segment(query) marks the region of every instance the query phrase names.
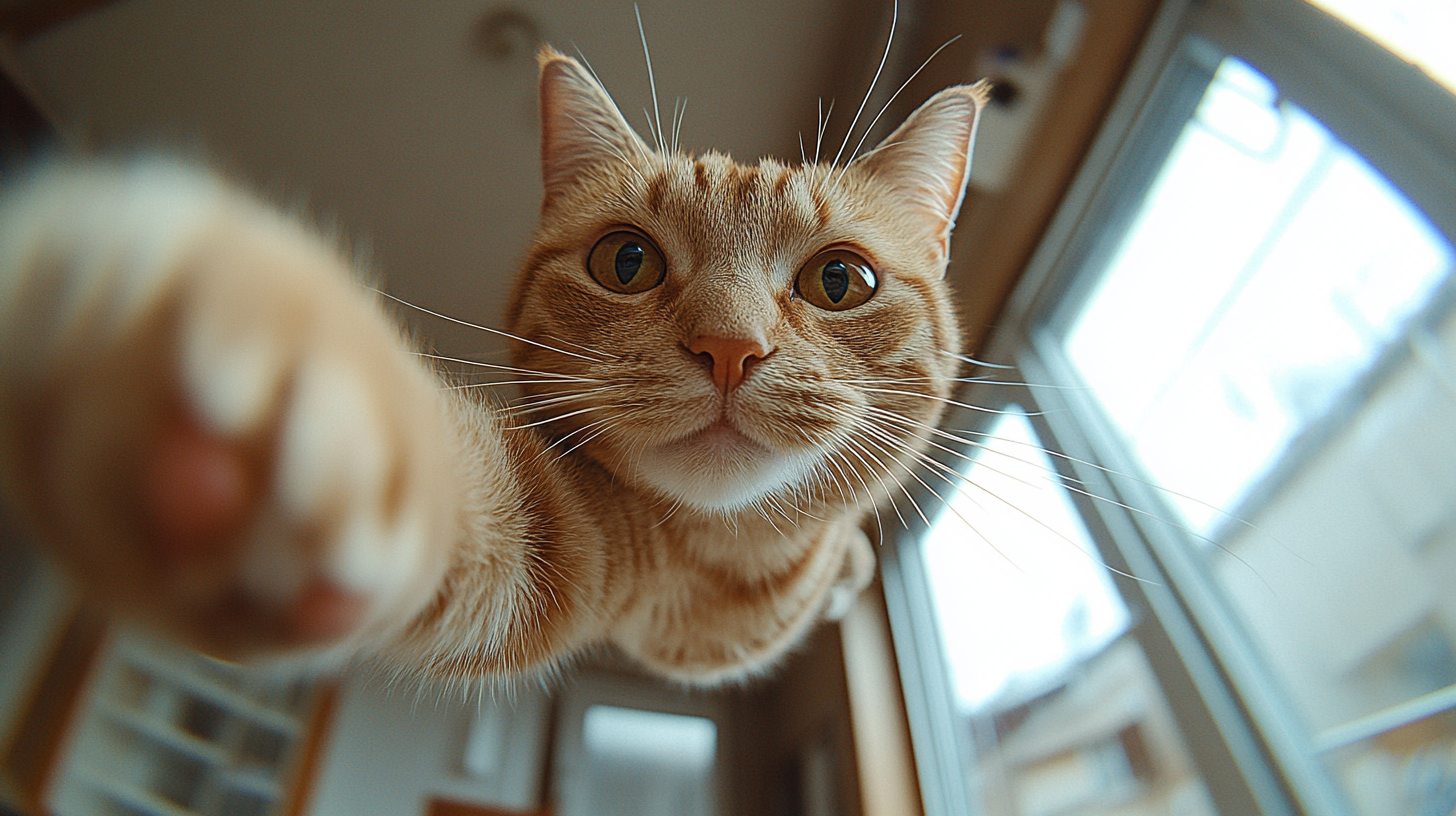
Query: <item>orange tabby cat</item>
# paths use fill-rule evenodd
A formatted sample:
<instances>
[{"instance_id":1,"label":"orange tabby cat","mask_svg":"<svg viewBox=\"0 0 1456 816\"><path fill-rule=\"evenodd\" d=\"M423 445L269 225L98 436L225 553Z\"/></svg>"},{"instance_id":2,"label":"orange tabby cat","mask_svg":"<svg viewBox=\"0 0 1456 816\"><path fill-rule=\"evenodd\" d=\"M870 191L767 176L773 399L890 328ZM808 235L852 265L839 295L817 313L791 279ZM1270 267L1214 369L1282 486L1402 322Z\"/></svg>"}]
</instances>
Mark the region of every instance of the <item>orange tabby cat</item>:
<instances>
[{"instance_id":1,"label":"orange tabby cat","mask_svg":"<svg viewBox=\"0 0 1456 816\"><path fill-rule=\"evenodd\" d=\"M630 128L600 85L575 61L547 49L540 58L545 203L509 312L515 366L532 372L524 412L481 403L435 378L334 250L299 226L198 169L163 161L44 168L13 186L0 206L0 447L11 502L93 597L222 656L302 653L317 661L371 658L444 679L488 678L547 668L593 644L611 642L652 670L684 682L711 683L764 671L823 617L841 614L872 576L875 561L860 522L903 478L950 390L958 333L943 281L951 229L966 183L980 91L962 86L938 93L875 150L845 165L738 164L715 152L696 158L649 148Z\"/></svg>"}]
</instances>

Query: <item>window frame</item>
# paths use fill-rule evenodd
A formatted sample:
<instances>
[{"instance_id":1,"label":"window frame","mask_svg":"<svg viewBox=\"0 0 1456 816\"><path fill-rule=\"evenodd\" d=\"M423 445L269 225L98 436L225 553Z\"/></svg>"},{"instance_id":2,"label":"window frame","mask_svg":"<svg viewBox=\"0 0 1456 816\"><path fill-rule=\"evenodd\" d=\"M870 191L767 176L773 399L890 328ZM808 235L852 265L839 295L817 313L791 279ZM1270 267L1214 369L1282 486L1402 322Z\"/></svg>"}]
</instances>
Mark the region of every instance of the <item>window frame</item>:
<instances>
[{"instance_id":1,"label":"window frame","mask_svg":"<svg viewBox=\"0 0 1456 816\"><path fill-rule=\"evenodd\" d=\"M1406 194L1446 238L1456 245L1456 96L1418 69L1303 0L1168 0L1160 8L1108 116L1011 297L983 358L1015 364L1024 383L1075 384L1076 376L1060 347L1066 323L1097 280L1081 272L1112 251L1201 96L1219 56L1236 55L1275 81L1284 97L1308 111ZM1223 814L1350 814L1350 806L1315 752L1314 745L1239 621L1198 563L1182 530L1112 503L1072 496L1107 565L1143 580L1113 579L1135 619L1129 634L1139 642L1164 689L1189 749L1215 805ZM942 656L919 544L923 530L887 531L882 556L884 583L926 815L979 813L967 773L972 745L962 734ZM1047 446L1070 458L1056 463L1096 494L1139 509L1161 506L1155 491L1134 479L1113 478L1109 472L1136 473L1137 465L1113 443L1109 424L1086 391L972 386L960 396L967 403L992 407L1014 402L1038 410L1032 424ZM945 428L984 429L989 415L958 409L946 418ZM1394 363L1384 358L1367 380L1379 379ZM1448 307L1455 287L1448 281L1439 299ZM1316 429L1302 447L1312 449L1324 432Z\"/></svg>"}]
</instances>

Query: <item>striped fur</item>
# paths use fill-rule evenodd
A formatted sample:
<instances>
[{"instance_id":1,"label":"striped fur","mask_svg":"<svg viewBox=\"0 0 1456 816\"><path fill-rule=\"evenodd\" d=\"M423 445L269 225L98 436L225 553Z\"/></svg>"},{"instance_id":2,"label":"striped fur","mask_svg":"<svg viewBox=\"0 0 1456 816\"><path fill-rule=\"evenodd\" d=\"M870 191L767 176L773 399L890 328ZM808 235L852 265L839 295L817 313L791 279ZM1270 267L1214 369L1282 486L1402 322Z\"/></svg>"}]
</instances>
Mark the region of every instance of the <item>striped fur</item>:
<instances>
[{"instance_id":1,"label":"striped fur","mask_svg":"<svg viewBox=\"0 0 1456 816\"><path fill-rule=\"evenodd\" d=\"M979 91L960 87L937 94L876 150L846 165L739 164L716 152L694 157L650 148L626 124L601 86L575 61L549 50L542 53L543 203L540 224L508 312L515 367L529 371L526 399L508 410L435 382L339 257L311 234L200 171L164 162L119 166L73 165L39 171L6 193L0 214L0 448L10 500L95 597L221 655L298 654L317 660L378 659L400 671L464 681L544 671L592 646L610 642L663 676L705 685L764 672L826 614L838 614L872 576L874 559L861 525L910 481L910 470L950 391L959 336L943 278L950 232L966 180ZM181 416L238 463L248 486L246 518L228 529L222 545L182 563L158 548L137 485L153 454L147 446ZM794 284L805 262L828 248L850 249L874 265L879 288L864 304L839 312L813 306ZM662 283L632 295L609 290L587 272L589 254L602 236L627 228L647 236L666 260ZM322 586L363 604L342 630L308 637L296 625ZM693 351L703 341L753 344L735 381L715 381L715 352ZM99 361L109 372L102 390L83 373Z\"/></svg>"}]
</instances>

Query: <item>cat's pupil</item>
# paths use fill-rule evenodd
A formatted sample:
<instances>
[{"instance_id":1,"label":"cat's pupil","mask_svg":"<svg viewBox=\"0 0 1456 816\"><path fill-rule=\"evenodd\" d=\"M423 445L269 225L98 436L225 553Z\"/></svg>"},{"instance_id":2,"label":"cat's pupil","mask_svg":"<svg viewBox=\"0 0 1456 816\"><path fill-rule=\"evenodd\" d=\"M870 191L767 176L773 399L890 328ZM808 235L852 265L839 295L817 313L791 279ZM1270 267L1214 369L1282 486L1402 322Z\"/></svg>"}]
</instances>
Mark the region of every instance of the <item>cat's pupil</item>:
<instances>
[{"instance_id":1,"label":"cat's pupil","mask_svg":"<svg viewBox=\"0 0 1456 816\"><path fill-rule=\"evenodd\" d=\"M615 272L618 279L623 285L629 284L637 275L642 265L644 257L644 250L642 246L636 243L627 243L618 249L615 258Z\"/></svg>"},{"instance_id":2,"label":"cat's pupil","mask_svg":"<svg viewBox=\"0 0 1456 816\"><path fill-rule=\"evenodd\" d=\"M839 303L848 292L850 281L847 265L843 261L835 259L826 263L822 269L821 278L824 291L832 303Z\"/></svg>"}]
</instances>

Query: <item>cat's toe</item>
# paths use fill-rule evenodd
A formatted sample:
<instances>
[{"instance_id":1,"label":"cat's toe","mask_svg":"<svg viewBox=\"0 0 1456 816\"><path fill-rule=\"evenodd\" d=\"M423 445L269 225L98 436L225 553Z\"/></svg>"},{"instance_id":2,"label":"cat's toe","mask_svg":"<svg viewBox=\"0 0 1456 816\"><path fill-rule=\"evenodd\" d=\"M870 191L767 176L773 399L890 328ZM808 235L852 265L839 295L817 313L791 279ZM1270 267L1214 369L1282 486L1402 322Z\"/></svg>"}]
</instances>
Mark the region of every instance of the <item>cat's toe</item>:
<instances>
[{"instance_id":1,"label":"cat's toe","mask_svg":"<svg viewBox=\"0 0 1456 816\"><path fill-rule=\"evenodd\" d=\"M227 537L235 532L255 499L256 484L243 457L222 438L208 432L181 410L157 432L141 475L143 512L160 560L166 565L181 566L216 556Z\"/></svg>"},{"instance_id":2,"label":"cat's toe","mask_svg":"<svg viewBox=\"0 0 1456 816\"><path fill-rule=\"evenodd\" d=\"M164 421L147 450L140 478L144 546L161 573L160 600L168 608L160 615L181 626L196 644L225 656L310 645L346 636L364 621L371 605L371 594L345 586L331 572L328 555L341 541L310 554L302 523L280 523L270 508L263 477L245 446L208 428L181 409ZM260 523L260 517L274 515L273 524Z\"/></svg>"}]
</instances>

